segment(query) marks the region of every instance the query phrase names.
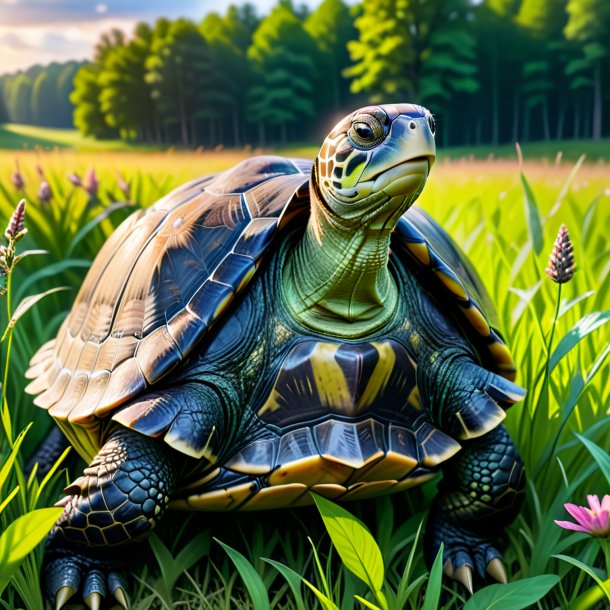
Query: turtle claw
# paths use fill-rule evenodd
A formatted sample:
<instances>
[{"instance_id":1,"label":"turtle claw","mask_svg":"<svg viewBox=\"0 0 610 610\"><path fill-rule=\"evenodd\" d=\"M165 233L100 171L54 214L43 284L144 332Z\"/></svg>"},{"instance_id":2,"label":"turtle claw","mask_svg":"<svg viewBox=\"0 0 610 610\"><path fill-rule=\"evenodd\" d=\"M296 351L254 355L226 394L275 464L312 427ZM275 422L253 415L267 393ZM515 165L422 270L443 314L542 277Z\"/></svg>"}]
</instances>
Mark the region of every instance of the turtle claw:
<instances>
[{"instance_id":1,"label":"turtle claw","mask_svg":"<svg viewBox=\"0 0 610 610\"><path fill-rule=\"evenodd\" d=\"M472 596L474 591L473 584L473 575L472 568L468 564L464 564L455 570L453 575L453 579L461 583L468 591Z\"/></svg>"},{"instance_id":2,"label":"turtle claw","mask_svg":"<svg viewBox=\"0 0 610 610\"><path fill-rule=\"evenodd\" d=\"M63 608L70 598L74 595L75 591L69 586L63 586L56 592L55 599L55 610L59 610Z\"/></svg>"},{"instance_id":3,"label":"turtle claw","mask_svg":"<svg viewBox=\"0 0 610 610\"><path fill-rule=\"evenodd\" d=\"M97 592L93 592L88 596L84 600L87 607L91 610L100 610L101 605L103 598L101 594Z\"/></svg>"},{"instance_id":4,"label":"turtle claw","mask_svg":"<svg viewBox=\"0 0 610 610\"><path fill-rule=\"evenodd\" d=\"M96 568L89 569L90 562L79 556L57 558L48 564L45 570L46 589L50 598L54 603L55 610L61 610L72 597L78 593L89 610L100 610L109 596L108 591L119 605L126 610L130 607L125 584L122 577L117 572L104 572Z\"/></svg>"},{"instance_id":5,"label":"turtle claw","mask_svg":"<svg viewBox=\"0 0 610 610\"><path fill-rule=\"evenodd\" d=\"M129 605L127 596L125 592L121 587L117 587L113 592L113 596L120 606L125 610L129 610Z\"/></svg>"},{"instance_id":6,"label":"turtle claw","mask_svg":"<svg viewBox=\"0 0 610 610\"><path fill-rule=\"evenodd\" d=\"M126 610L130 607L125 585L121 576L115 572L111 572L108 576L108 584L113 596L120 606Z\"/></svg>"},{"instance_id":7,"label":"turtle claw","mask_svg":"<svg viewBox=\"0 0 610 610\"><path fill-rule=\"evenodd\" d=\"M524 398L526 394L526 390L497 374L491 373L491 377L485 389L486 393L495 400L506 403L511 404L518 402Z\"/></svg>"},{"instance_id":8,"label":"turtle claw","mask_svg":"<svg viewBox=\"0 0 610 610\"><path fill-rule=\"evenodd\" d=\"M506 584L508 581L506 570L503 561L499 557L495 557L487 564L486 571L488 575L492 578L502 584Z\"/></svg>"}]
</instances>

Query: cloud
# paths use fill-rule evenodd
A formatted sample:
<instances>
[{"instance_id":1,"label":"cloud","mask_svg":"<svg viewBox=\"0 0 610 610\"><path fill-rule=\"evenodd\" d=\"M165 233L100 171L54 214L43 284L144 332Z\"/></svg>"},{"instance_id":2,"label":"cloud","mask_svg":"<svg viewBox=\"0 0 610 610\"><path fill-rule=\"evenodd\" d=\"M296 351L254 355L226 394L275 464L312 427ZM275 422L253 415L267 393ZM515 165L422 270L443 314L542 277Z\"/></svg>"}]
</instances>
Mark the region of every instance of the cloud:
<instances>
[{"instance_id":1,"label":"cloud","mask_svg":"<svg viewBox=\"0 0 610 610\"><path fill-rule=\"evenodd\" d=\"M148 0L144 3L140 0L107 0L103 3L85 0L0 0L0 22L4 26L33 26L52 23L87 22L95 22L110 16L116 18L153 19L161 15L170 17L185 16L199 17L211 10L215 10L230 2L203 0L172 0L171 4L164 0Z\"/></svg>"},{"instance_id":2,"label":"cloud","mask_svg":"<svg viewBox=\"0 0 610 610\"><path fill-rule=\"evenodd\" d=\"M0 35L0 48L5 47L12 50L17 51L21 51L27 49L31 49L34 47L25 40L18 34L12 31L7 31Z\"/></svg>"},{"instance_id":3,"label":"cloud","mask_svg":"<svg viewBox=\"0 0 610 610\"><path fill-rule=\"evenodd\" d=\"M107 18L96 22L69 22L51 27L46 26L8 27L0 24L0 54L1 62L0 73L9 73L26 68L35 64L47 64L55 61L82 60L92 58L93 48L102 33L116 27L130 33L136 23L136 19L117 19Z\"/></svg>"},{"instance_id":4,"label":"cloud","mask_svg":"<svg viewBox=\"0 0 610 610\"><path fill-rule=\"evenodd\" d=\"M224 13L230 4L243 4L244 0L148 0L58 0L0 0L0 74L26 68L34 64L45 64L55 61L90 59L93 54L93 49L101 33L116 27L130 33L138 21L154 22L160 16L171 18L182 16L198 21L206 14L212 11ZM261 15L267 13L278 0L251 0ZM312 7L317 6L322 0L295 0L296 5L304 3ZM356 0L348 0L349 5Z\"/></svg>"}]
</instances>

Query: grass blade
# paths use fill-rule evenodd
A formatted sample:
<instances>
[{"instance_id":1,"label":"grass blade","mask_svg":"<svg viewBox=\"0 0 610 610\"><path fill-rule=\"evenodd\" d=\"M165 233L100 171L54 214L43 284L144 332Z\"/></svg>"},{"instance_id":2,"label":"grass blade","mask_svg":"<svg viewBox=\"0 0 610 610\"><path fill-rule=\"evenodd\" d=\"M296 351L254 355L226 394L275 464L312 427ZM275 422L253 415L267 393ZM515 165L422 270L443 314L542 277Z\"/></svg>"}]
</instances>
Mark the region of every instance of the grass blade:
<instances>
[{"instance_id":1,"label":"grass blade","mask_svg":"<svg viewBox=\"0 0 610 610\"><path fill-rule=\"evenodd\" d=\"M271 610L269 598L267 590L263 581L252 565L241 553L217 539L213 539L220 544L230 557L238 571L249 593L253 606L254 610Z\"/></svg>"}]
</instances>

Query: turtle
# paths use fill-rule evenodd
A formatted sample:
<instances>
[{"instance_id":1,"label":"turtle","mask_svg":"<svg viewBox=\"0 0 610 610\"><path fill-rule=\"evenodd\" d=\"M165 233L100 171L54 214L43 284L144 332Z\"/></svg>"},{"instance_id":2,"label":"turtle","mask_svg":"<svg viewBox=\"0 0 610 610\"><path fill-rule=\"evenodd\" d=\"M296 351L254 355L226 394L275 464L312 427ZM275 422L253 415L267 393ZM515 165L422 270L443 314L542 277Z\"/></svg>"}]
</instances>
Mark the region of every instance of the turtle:
<instances>
[{"instance_id":1,"label":"turtle","mask_svg":"<svg viewBox=\"0 0 610 610\"><path fill-rule=\"evenodd\" d=\"M194 180L127 218L108 239L96 257L56 338L43 345L31 361L28 390L89 466L64 491L63 512L47 539L43 578L49 599L59 609L77 592L91 609L99 608L108 593L126 607L127 593L120 572L168 510L233 512L306 506L314 493L337 502L401 492L444 473L427 519L425 541L427 562L443 547L444 572L472 592L474 581L507 579L498 544L505 527L515 519L524 496L524 465L502 422L508 407L524 398L525 391L515 383L516 366L499 332L495 309L476 271L457 244L426 212L412 206L424 187L436 156L434 117L424 106L399 103L364 107L346 116L330 131L314 161L269 155L251 157L222 172Z\"/></svg>"}]
</instances>

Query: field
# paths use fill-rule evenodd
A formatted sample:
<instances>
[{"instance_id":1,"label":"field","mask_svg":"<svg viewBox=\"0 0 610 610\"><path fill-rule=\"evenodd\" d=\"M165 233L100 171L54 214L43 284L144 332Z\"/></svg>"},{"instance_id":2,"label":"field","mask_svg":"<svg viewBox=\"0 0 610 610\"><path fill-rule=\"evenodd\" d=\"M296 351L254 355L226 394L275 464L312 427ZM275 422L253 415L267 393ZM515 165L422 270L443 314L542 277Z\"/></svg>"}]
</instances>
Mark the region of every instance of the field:
<instances>
[{"instance_id":1,"label":"field","mask_svg":"<svg viewBox=\"0 0 610 610\"><path fill-rule=\"evenodd\" d=\"M507 426L525 461L529 480L524 508L509 530L504 551L510 582L503 601L494 602L494 610L530 607L517 604L541 588L542 599L532 606L543 610L605 607L603 585L610 601L610 569L597 539L559 529L552 520L568 518L562 503L585 504L586 493L603 495L609 490L610 406L608 326L603 326L610 317L610 171L607 151L593 151L592 161L577 165L564 159L580 155L572 148L559 158L549 146L541 155L526 146L522 181L513 150L505 152L507 159L443 159L435 165L419 204L437 219L472 259L497 306L501 330L519 366L518 383L529 390L525 400L508 411ZM145 206L186 180L229 167L253 151L152 152L66 151L0 151L0 224L3 228L22 194L27 200L26 225L30 232L19 245L23 249L43 249L46 253L24 259L14 272L12 292L13 309L24 296L66 285L68 290L48 295L20 319L14 331L6 393L13 435L33 420L21 453L26 459L50 426L46 417L23 392L23 373L34 350L56 332L95 253L113 229L134 207ZM150 558L129 581L134 608L293 610L366 607L353 596L365 596L370 608L378 602L332 546L316 508L242 515L202 514L167 519L142 555ZM400 588L406 594L404 608L463 608L467 598L464 588L444 582L441 588L438 570L429 579L417 530L438 484L434 481L407 493L345 506L368 526L381 551L385 568L384 592L392 605ZM40 546L14 577L2 600L5 607L43 610L35 575L41 560ZM560 224L568 226L574 245L578 273L561 290L543 272ZM7 522L30 509L53 504L61 487L79 474L57 474L35 499L16 466L11 482L22 487L1 516ZM90 167L96 170L100 186L95 197L68 182L67 175L75 171L82 177ZM25 178L25 192L15 190L10 181L16 155ZM50 201L40 201L38 164L54 195ZM468 609L488 608L497 590L486 589L488 597L475 596ZM322 602L298 577L304 577L331 601ZM307 148L281 153L312 157L316 150ZM5 304L1 303L0 329L6 326ZM0 485L0 505L12 487ZM109 207L112 202L128 200L128 205ZM235 549L227 552L215 539Z\"/></svg>"},{"instance_id":2,"label":"field","mask_svg":"<svg viewBox=\"0 0 610 610\"><path fill-rule=\"evenodd\" d=\"M76 129L59 129L16 124L0 125L0 158L4 149L10 156L10 151L60 150L64 151L73 150L82 153L91 153L121 151L129 152L148 151L161 151L161 147L133 145L119 140L98 140L82 136ZM525 153L532 158L554 161L559 153L562 159L576 161L585 151L589 162L600 163L610 161L610 139L604 139L597 141L585 140L541 141L524 144ZM489 157L505 159L515 157L515 150L512 143L500 146L486 145L443 148L439 151L440 158L457 159L463 158L485 160ZM301 147L290 147L289 152L297 156L312 157L317 153L316 147L305 145Z\"/></svg>"}]
</instances>

